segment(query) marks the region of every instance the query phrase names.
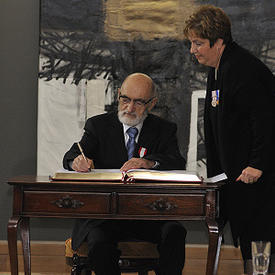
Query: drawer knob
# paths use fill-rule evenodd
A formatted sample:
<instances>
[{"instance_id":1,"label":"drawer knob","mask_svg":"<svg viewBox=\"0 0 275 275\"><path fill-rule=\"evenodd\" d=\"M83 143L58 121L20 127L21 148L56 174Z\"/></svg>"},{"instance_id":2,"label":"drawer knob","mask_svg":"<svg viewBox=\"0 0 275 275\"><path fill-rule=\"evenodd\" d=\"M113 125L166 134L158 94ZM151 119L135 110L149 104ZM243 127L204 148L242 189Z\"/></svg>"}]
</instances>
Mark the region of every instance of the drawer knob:
<instances>
[{"instance_id":1,"label":"drawer knob","mask_svg":"<svg viewBox=\"0 0 275 275\"><path fill-rule=\"evenodd\" d=\"M174 209L178 207L177 205L167 201L168 200L165 200L161 198L162 199L159 199L147 205L149 208L155 211L169 211Z\"/></svg>"},{"instance_id":2,"label":"drawer knob","mask_svg":"<svg viewBox=\"0 0 275 275\"><path fill-rule=\"evenodd\" d=\"M80 201L72 199L68 194L67 196L63 197L62 198L55 201L51 201L52 204L54 204L60 208L71 208L75 209L80 207L84 205L84 203Z\"/></svg>"}]
</instances>

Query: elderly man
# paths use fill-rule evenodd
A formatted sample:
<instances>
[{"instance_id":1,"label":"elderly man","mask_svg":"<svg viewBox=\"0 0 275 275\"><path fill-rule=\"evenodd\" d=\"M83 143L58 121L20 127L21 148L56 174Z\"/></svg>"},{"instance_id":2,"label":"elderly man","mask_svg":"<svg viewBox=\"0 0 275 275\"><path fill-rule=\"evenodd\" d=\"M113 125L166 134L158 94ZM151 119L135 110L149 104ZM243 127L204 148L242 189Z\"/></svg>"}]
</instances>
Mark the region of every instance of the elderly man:
<instances>
[{"instance_id":1,"label":"elderly man","mask_svg":"<svg viewBox=\"0 0 275 275\"><path fill-rule=\"evenodd\" d=\"M150 77L141 73L135 73L127 76L118 92L118 112L103 114L88 119L85 126L85 131L80 143L86 157L84 160L76 143L71 148L64 156L63 163L65 169L84 172L89 170L91 165L97 168L119 168L123 171L139 168L152 169L185 169L185 161L180 154L177 142L176 132L177 128L175 124L167 121L149 113L157 102L157 97L154 84ZM94 268L96 275L115 275L120 274L118 263L120 252L117 247L118 242L124 240L135 239L157 243L160 255L160 275L180 275L184 266L185 254L185 242L186 230L181 224L175 221L141 221L127 220L123 221L115 220L77 220L72 236L72 248L77 249L85 239L88 243L89 257Z\"/></svg>"}]
</instances>

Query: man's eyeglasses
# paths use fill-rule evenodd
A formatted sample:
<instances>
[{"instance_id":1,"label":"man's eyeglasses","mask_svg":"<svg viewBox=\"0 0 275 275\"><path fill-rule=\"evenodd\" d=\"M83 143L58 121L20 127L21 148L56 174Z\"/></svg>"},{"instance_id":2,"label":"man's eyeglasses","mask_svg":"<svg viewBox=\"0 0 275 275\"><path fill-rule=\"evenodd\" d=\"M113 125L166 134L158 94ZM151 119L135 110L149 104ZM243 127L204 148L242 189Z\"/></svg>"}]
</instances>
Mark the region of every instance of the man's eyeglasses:
<instances>
[{"instance_id":1,"label":"man's eyeglasses","mask_svg":"<svg viewBox=\"0 0 275 275\"><path fill-rule=\"evenodd\" d=\"M147 100L139 99L132 99L128 97L125 95L119 95L119 99L120 103L124 104L125 105L131 104L130 103L132 100L133 102L135 107L143 107L149 103L155 98L153 97L146 101Z\"/></svg>"}]
</instances>

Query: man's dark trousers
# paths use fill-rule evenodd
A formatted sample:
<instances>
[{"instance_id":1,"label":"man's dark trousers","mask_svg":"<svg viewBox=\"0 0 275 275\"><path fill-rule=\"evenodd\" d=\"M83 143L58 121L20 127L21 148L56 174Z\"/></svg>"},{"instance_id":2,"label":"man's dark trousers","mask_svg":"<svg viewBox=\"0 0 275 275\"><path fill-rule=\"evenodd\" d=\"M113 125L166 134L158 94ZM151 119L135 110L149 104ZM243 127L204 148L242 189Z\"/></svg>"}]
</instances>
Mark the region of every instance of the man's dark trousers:
<instances>
[{"instance_id":1,"label":"man's dark trousers","mask_svg":"<svg viewBox=\"0 0 275 275\"><path fill-rule=\"evenodd\" d=\"M181 275L185 260L185 244L186 230L181 224L175 221L144 221L126 220L124 221L113 220L109 221L104 221L100 224L91 228L87 237L89 253L89 257L96 275L117 275L121 274L119 269L118 262L120 256L120 252L117 247L117 243L120 241L135 240L152 242L158 244L158 249L160 256L159 260L160 274L163 275Z\"/></svg>"}]
</instances>

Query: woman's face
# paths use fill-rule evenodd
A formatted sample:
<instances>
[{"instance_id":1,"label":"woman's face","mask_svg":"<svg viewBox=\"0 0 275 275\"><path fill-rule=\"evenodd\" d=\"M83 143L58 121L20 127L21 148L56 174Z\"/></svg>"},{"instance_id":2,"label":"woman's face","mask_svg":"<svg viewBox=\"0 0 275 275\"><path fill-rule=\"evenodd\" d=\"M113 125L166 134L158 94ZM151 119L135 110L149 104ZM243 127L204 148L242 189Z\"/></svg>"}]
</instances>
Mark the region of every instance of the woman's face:
<instances>
[{"instance_id":1,"label":"woman's face","mask_svg":"<svg viewBox=\"0 0 275 275\"><path fill-rule=\"evenodd\" d=\"M218 39L212 47L210 47L210 42L208 39L204 39L199 37L193 32L191 32L188 38L190 39L191 45L190 51L197 59L199 63L207 66L214 67L218 67L219 62L221 54L222 54L222 49L224 48L223 41L222 39Z\"/></svg>"}]
</instances>

